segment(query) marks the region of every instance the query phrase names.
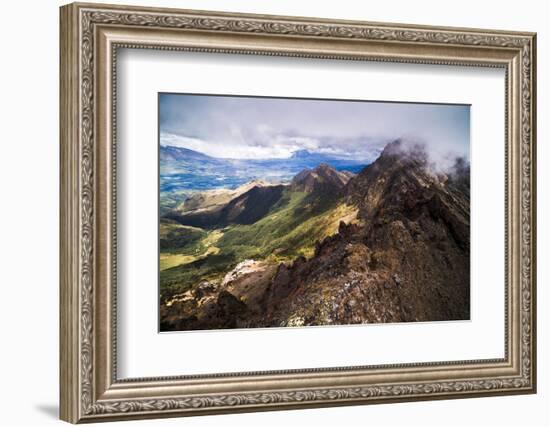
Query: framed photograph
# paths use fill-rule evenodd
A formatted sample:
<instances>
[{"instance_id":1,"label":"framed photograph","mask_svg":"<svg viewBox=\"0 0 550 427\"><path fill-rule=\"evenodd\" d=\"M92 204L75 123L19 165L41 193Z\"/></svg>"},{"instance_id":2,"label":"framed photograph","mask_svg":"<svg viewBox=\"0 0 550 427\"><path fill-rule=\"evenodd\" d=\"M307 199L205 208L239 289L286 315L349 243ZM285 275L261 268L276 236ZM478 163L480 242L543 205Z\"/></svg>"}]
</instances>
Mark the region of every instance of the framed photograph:
<instances>
[{"instance_id":1,"label":"framed photograph","mask_svg":"<svg viewBox=\"0 0 550 427\"><path fill-rule=\"evenodd\" d=\"M536 307L535 34L529 33L103 5L73 4L61 7L61 213L60 354L61 418L71 423L527 393L536 392Z\"/></svg>"}]
</instances>

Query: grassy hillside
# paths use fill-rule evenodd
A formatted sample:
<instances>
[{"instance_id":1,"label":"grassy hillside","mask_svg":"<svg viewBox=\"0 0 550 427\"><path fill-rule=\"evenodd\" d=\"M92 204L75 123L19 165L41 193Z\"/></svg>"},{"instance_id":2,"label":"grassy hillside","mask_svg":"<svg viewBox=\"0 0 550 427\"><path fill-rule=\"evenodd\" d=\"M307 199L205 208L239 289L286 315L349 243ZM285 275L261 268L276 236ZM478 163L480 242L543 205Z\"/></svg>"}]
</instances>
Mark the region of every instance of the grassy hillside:
<instances>
[{"instance_id":1,"label":"grassy hillside","mask_svg":"<svg viewBox=\"0 0 550 427\"><path fill-rule=\"evenodd\" d=\"M219 252L219 248L215 246L217 241L223 233L217 230L211 232L207 232L197 227L184 226L167 219L163 219L160 225L160 272L179 265L185 265L197 260Z\"/></svg>"},{"instance_id":2,"label":"grassy hillside","mask_svg":"<svg viewBox=\"0 0 550 427\"><path fill-rule=\"evenodd\" d=\"M220 248L230 248L238 254L239 258L269 259L275 262L287 261L302 255L307 257L312 254L316 241L326 236L336 232L340 218L345 215L346 207L333 201L316 199L307 193L295 192L287 192L280 204L274 208L270 214L251 225L234 225L227 230L219 241Z\"/></svg>"},{"instance_id":3,"label":"grassy hillside","mask_svg":"<svg viewBox=\"0 0 550 427\"><path fill-rule=\"evenodd\" d=\"M355 211L352 207L342 204L331 198L319 198L310 193L285 190L281 198L263 218L253 224L245 225L232 225L209 232L191 227L185 229L201 230L190 236L190 242L185 245L161 251L161 295L163 299L184 291L201 279L219 280L238 263L245 259L266 259L274 263L292 260L299 256L310 257L313 253L316 241L335 233L341 220L350 221L355 217ZM185 233L178 228L178 233ZM176 264L181 261L181 265Z\"/></svg>"},{"instance_id":4,"label":"grassy hillside","mask_svg":"<svg viewBox=\"0 0 550 427\"><path fill-rule=\"evenodd\" d=\"M195 250L200 250L200 247L197 246L207 233L199 228L180 225L174 221L162 218L161 220L159 233L160 241L160 247L161 251L170 251L177 250L189 253Z\"/></svg>"}]
</instances>

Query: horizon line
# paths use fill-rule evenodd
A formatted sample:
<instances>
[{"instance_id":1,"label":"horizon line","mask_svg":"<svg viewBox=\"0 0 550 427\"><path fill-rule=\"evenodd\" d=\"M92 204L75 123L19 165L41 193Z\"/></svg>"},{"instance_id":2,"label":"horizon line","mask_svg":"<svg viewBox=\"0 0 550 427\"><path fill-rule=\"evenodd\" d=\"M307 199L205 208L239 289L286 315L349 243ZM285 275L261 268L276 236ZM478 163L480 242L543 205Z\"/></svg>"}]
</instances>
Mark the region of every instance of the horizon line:
<instances>
[{"instance_id":1,"label":"horizon line","mask_svg":"<svg viewBox=\"0 0 550 427\"><path fill-rule=\"evenodd\" d=\"M356 159L351 157L339 156L332 156L323 152L306 149L299 149L291 152L291 155L288 157L268 157L248 158L226 157L216 157L209 154L189 148L181 146L163 143L159 141L159 151L161 147L168 147L187 150L210 158L224 160L245 160L249 161L272 160L287 160L293 158L294 155L299 152L305 152L309 154L317 154L322 155L326 157L330 160L352 161L358 164L362 164L364 162L372 163L372 161L365 159ZM382 151L381 149L379 155Z\"/></svg>"}]
</instances>

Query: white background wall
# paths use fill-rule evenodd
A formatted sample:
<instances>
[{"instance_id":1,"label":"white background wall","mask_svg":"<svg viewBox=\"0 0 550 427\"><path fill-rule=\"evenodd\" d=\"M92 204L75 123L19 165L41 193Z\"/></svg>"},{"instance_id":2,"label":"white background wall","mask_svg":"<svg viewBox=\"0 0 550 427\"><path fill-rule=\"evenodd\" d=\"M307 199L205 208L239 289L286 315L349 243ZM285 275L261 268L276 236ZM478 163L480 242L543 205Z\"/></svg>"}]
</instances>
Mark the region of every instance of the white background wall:
<instances>
[{"instance_id":1,"label":"white background wall","mask_svg":"<svg viewBox=\"0 0 550 427\"><path fill-rule=\"evenodd\" d=\"M1 328L0 377L1 424L11 426L19 425L32 426L57 425L58 378L58 95L58 7L62 3L56 0L27 1L2 4L0 87L0 184L2 204L0 208L0 321ZM550 34L544 2L532 0L516 1L407 1L361 2L350 0L326 1L273 0L269 1L225 0L140 1L133 0L133 4L188 8L364 20L534 31L538 32L538 156L539 160L538 241L539 258L538 285L539 319L538 323L539 379L539 395L484 398L446 401L244 414L155 421L128 422L124 426L171 425L202 426L229 425L249 426L312 425L322 426L364 424L393 426L403 422L414 426L547 425L550 379L548 372L550 340L546 335L550 317L550 294L545 288L550 272L546 259L550 256L550 241L544 238L549 233L550 195L547 190L550 177L550 151L545 144L550 134L544 118L550 116L550 101L546 76L550 75Z\"/></svg>"}]
</instances>

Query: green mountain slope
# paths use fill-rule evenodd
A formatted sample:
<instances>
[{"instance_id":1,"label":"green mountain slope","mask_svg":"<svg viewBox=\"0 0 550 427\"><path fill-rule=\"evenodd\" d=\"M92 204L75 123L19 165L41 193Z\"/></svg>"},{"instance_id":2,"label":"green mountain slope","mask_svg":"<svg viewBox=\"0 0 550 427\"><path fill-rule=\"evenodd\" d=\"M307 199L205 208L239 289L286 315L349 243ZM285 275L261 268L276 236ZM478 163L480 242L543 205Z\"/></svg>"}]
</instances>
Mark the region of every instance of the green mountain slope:
<instances>
[{"instance_id":1,"label":"green mountain slope","mask_svg":"<svg viewBox=\"0 0 550 427\"><path fill-rule=\"evenodd\" d=\"M353 221L357 209L340 202L336 195L321 195L314 193L292 191L287 188L283 192L279 200L264 217L251 224L233 224L221 229L202 232L209 236L215 235L215 243L208 248L204 243L204 236L193 244L176 251L171 250L172 255L177 254L181 256L194 257L190 263L190 258L183 258L184 264L161 270L161 298L165 300L175 294L183 292L196 284L200 280L209 280L218 281L240 262L246 259L265 260L271 263L290 261L300 256L309 257L314 253L315 243L325 237L336 233L340 221ZM197 254L197 247L204 252Z\"/></svg>"},{"instance_id":2,"label":"green mountain slope","mask_svg":"<svg viewBox=\"0 0 550 427\"><path fill-rule=\"evenodd\" d=\"M285 188L285 185L255 185L246 192L219 204L206 208L181 213L177 210L172 210L164 216L184 225L206 228L219 228L231 224L249 224L253 223L267 214L270 210L280 199Z\"/></svg>"}]
</instances>

